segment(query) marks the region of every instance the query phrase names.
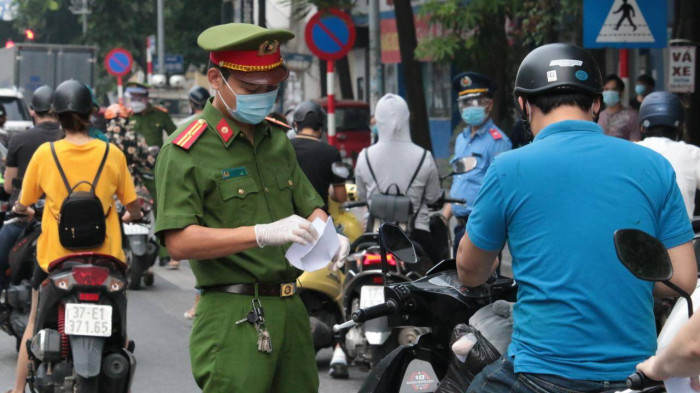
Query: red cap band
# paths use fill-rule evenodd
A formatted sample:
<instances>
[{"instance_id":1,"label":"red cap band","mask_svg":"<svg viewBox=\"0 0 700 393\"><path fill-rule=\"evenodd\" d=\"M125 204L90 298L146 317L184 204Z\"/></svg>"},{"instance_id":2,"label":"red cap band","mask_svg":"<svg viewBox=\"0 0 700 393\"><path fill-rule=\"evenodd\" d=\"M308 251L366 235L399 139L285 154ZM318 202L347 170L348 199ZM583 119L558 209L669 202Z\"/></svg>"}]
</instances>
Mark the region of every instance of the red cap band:
<instances>
[{"instance_id":1,"label":"red cap band","mask_svg":"<svg viewBox=\"0 0 700 393\"><path fill-rule=\"evenodd\" d=\"M260 72L269 71L284 65L279 48L279 41L266 41L261 44L259 50L230 50L210 52L210 60L219 66L237 71L250 72Z\"/></svg>"}]
</instances>

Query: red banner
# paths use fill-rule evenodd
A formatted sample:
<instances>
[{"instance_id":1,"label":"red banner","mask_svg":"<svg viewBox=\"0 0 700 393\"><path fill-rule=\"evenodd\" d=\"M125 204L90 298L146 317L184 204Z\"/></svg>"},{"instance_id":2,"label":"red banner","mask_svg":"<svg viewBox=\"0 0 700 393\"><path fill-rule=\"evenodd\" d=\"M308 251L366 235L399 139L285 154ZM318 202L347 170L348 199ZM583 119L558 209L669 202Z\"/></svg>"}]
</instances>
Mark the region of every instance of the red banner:
<instances>
[{"instance_id":1,"label":"red banner","mask_svg":"<svg viewBox=\"0 0 700 393\"><path fill-rule=\"evenodd\" d=\"M398 36L396 22L394 18L380 19L381 43L381 61L385 64L401 63ZM418 44L438 33L438 27L429 27L427 17L414 14L414 20ZM418 60L425 61L430 60L425 58Z\"/></svg>"}]
</instances>

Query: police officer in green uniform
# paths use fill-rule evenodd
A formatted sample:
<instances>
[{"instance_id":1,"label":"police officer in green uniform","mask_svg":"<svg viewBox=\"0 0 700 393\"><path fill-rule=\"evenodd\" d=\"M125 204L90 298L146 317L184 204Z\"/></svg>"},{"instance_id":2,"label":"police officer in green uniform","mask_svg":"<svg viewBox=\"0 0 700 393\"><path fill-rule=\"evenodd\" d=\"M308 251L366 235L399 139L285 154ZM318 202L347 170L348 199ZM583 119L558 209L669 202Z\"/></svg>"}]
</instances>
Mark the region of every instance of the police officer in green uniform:
<instances>
[{"instance_id":1,"label":"police officer in green uniform","mask_svg":"<svg viewBox=\"0 0 700 393\"><path fill-rule=\"evenodd\" d=\"M170 136L177 127L168 114L162 109L151 104L149 97L149 86L138 82L127 82L125 89L126 106L134 112L129 119L129 122L136 133L141 135L146 139L146 143L150 146L162 146L164 141L163 132ZM149 192L155 203L155 210L157 215L157 193L155 181L152 179L144 179L143 183ZM179 265L179 261L174 260L170 262L166 249L161 249L159 253L161 260L161 264L168 263L168 268L177 269Z\"/></svg>"},{"instance_id":2,"label":"police officer in green uniform","mask_svg":"<svg viewBox=\"0 0 700 393\"><path fill-rule=\"evenodd\" d=\"M298 165L294 151L282 127L265 119L274 105L279 84L289 76L278 47L295 36L286 30L270 30L253 25L233 23L211 27L198 36L198 46L210 52L209 83L216 93L206 104L204 111L187 124L180 126L162 148L156 164L156 180L159 198L156 231L174 259L189 259L199 287L203 292L194 320L190 340L190 353L193 376L204 393L235 392L317 392L318 376L308 317L301 299L296 294L296 278L302 273L285 259L285 252L291 243L307 244L319 236L310 223L315 219L327 220L322 201ZM340 263L347 254L349 246L346 238L339 236L340 246L332 262Z\"/></svg>"}]
</instances>

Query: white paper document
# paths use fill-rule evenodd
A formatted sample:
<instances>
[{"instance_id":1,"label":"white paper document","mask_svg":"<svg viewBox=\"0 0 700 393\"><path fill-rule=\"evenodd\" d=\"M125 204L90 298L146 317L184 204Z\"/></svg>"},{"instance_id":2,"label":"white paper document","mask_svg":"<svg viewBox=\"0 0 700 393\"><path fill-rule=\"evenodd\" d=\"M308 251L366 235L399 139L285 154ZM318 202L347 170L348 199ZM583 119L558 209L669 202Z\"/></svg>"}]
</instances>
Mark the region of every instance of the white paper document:
<instances>
[{"instance_id":1,"label":"white paper document","mask_svg":"<svg viewBox=\"0 0 700 393\"><path fill-rule=\"evenodd\" d=\"M335 227L331 218L329 216L327 222L323 222L320 218L316 218L312 223L313 226L320 235L318 240L314 243L305 245L305 246L295 243L288 249L285 255L288 261L294 266L302 270L311 272L326 267L338 251L340 246Z\"/></svg>"}]
</instances>

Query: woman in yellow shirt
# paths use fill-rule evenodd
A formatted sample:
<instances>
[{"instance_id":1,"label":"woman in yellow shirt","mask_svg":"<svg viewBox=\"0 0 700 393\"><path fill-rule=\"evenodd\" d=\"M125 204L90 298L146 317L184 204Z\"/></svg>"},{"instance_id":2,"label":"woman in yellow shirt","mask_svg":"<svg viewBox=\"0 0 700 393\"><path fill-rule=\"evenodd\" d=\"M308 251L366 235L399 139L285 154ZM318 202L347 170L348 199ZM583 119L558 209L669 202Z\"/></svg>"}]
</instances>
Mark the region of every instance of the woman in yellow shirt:
<instances>
[{"instance_id":1,"label":"woman in yellow shirt","mask_svg":"<svg viewBox=\"0 0 700 393\"><path fill-rule=\"evenodd\" d=\"M66 138L54 143L56 154L68 181L73 186L83 180L90 181L94 179L106 150L106 142L88 137L89 115L93 105L89 89L81 82L69 79L58 86L53 96L53 108L58 116ZM57 218L64 199L69 195L53 157L50 144L46 143L39 147L32 157L23 179L21 194L13 209L14 213L33 216L34 212L30 206L45 194L46 204L42 219L42 232L37 243L37 260L43 272L47 271L50 263L58 258L77 252L63 247L59 239ZM97 248L80 251L101 253L113 256L123 261L125 257L122 248L120 225L113 197L117 196L128 210L121 219L128 221L141 218L140 204L135 193L134 185L127 166L125 156L116 146L111 145L101 175L95 189L95 193L102 203L106 216L106 235L104 243ZM28 361L25 341L32 337L38 301L38 287L45 276L40 274L33 280L32 303L29 319L20 348L14 392L24 392ZM81 185L76 191L81 191L88 187Z\"/></svg>"}]
</instances>

